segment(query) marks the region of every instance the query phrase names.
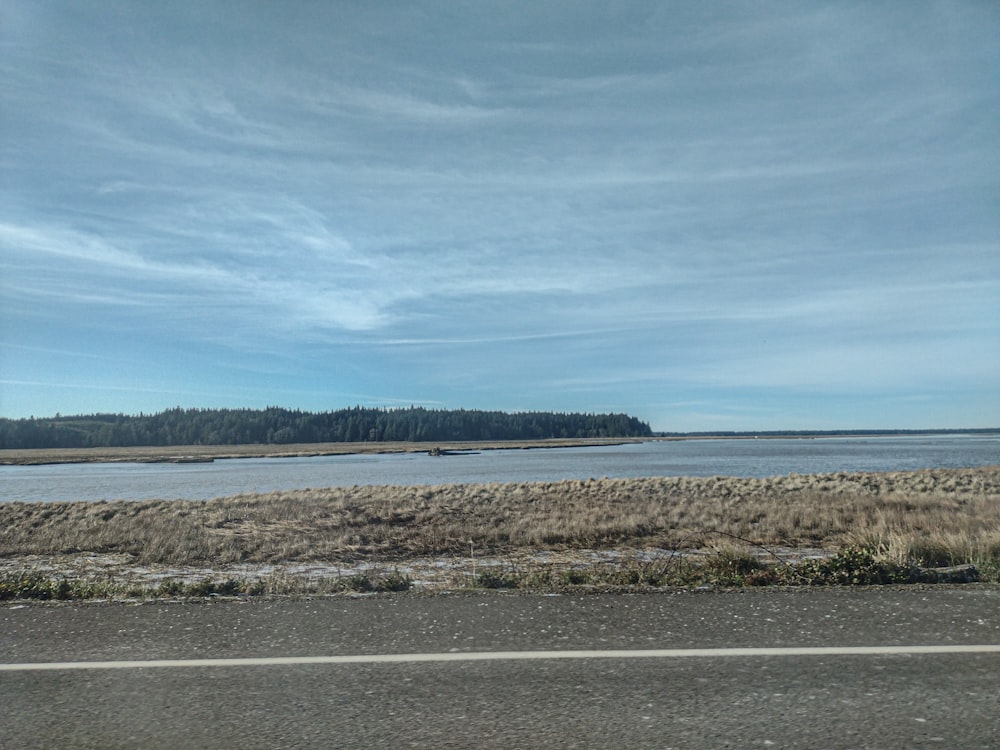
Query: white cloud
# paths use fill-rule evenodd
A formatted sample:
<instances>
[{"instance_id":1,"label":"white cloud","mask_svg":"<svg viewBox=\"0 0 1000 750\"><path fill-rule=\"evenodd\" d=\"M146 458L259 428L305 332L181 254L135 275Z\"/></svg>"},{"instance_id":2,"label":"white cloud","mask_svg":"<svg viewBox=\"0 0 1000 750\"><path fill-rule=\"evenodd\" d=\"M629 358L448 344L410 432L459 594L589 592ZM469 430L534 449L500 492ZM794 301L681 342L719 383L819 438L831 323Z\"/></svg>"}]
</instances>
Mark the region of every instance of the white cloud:
<instances>
[{"instance_id":1,"label":"white cloud","mask_svg":"<svg viewBox=\"0 0 1000 750\"><path fill-rule=\"evenodd\" d=\"M508 389L526 404L535 386L551 398L560 389L611 404L633 390L651 403L672 387L890 390L893 383L979 382L995 368L1000 229L990 197L996 193L996 79L996 13L970 6L908 10L864 6L782 9L692 6L663 13L642 4L566 10L543 2L519 14L421 3L393 13L379 6L285 14L254 4L232 18L227 6L109 9L85 4L64 15L31 10L14 0L20 29L31 15L45 20L31 33L5 33L0 58L10 140L0 146L4 310L44 348L61 348L45 337L88 321L109 350L128 333L192 348L217 347L216 357L245 373L252 358L271 358L314 373L338 372L337 393L412 393L425 403ZM698 414L733 414L737 400L717 409L696 393ZM942 356L922 361L921 348L935 348Z\"/></svg>"}]
</instances>

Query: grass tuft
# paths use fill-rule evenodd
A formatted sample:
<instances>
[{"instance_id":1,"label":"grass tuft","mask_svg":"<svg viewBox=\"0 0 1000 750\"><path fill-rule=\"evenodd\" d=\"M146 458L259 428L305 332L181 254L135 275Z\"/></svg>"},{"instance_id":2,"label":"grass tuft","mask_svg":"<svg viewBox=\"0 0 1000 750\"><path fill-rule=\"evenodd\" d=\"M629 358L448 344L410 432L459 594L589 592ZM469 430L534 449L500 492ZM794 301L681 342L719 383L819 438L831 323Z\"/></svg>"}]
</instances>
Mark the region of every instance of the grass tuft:
<instances>
[{"instance_id":1,"label":"grass tuft","mask_svg":"<svg viewBox=\"0 0 1000 750\"><path fill-rule=\"evenodd\" d=\"M672 477L507 484L398 487L353 487L243 495L206 501L0 503L0 562L9 572L0 574L0 599L24 598L60 600L124 595L138 591L150 596L198 596L405 591L414 586L405 566L414 559L456 557L475 551L480 568L461 580L478 588L570 588L582 586L709 586L878 584L941 579L932 569L972 565L979 580L1000 582L1000 468L771 477L767 479ZM284 573L248 578L246 574L148 583L53 574L35 564L60 570L60 562L101 556L127 560L133 566L218 570L308 563L341 564L355 571L348 576L316 579ZM540 553L582 556L608 550L640 552L609 562L538 563ZM489 559L532 559L537 562L500 568L482 562ZM669 550L648 560L641 550Z\"/></svg>"}]
</instances>

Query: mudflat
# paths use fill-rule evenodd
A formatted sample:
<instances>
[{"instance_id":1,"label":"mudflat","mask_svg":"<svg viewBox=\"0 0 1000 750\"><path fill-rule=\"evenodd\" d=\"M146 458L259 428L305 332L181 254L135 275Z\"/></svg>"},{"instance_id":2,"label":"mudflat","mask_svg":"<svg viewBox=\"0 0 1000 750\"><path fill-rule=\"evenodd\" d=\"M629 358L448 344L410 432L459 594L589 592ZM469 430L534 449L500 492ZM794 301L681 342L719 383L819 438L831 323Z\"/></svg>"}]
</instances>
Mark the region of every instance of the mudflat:
<instances>
[{"instance_id":1,"label":"mudflat","mask_svg":"<svg viewBox=\"0 0 1000 750\"><path fill-rule=\"evenodd\" d=\"M91 463L212 461L218 459L300 457L359 454L398 453L428 453L434 451L454 451L581 447L642 442L642 438L574 438L564 439L493 441L407 442L351 442L282 444L151 446L82 448L0 449L0 465L31 465L69 463Z\"/></svg>"}]
</instances>

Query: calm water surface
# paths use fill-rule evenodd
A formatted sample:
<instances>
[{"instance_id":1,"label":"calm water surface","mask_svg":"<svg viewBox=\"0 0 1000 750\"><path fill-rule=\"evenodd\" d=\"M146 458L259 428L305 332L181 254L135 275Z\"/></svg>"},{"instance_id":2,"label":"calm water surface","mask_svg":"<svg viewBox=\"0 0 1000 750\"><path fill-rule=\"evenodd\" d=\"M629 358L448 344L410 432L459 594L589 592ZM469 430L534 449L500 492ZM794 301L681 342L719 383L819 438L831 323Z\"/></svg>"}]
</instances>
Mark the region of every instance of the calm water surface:
<instances>
[{"instance_id":1,"label":"calm water surface","mask_svg":"<svg viewBox=\"0 0 1000 750\"><path fill-rule=\"evenodd\" d=\"M242 493L354 485L426 485L435 484L546 481L608 477L623 478L658 476L716 476L761 477L797 473L912 470L926 468L958 468L1000 464L1000 435L950 436L920 437L735 440L731 439L655 442L603 447L484 451L478 454L431 457L425 454L359 455L297 458L231 459L202 464L76 464L0 467L0 501L57 501L131 499L205 499Z\"/></svg>"}]
</instances>

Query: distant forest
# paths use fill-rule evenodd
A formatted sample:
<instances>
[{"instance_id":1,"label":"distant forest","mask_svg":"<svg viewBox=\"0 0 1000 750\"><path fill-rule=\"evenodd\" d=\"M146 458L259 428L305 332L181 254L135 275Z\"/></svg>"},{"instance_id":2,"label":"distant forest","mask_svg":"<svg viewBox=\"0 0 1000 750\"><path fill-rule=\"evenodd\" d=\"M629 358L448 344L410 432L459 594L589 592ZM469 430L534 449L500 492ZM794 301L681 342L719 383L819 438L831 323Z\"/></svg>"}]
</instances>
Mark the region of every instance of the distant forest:
<instances>
[{"instance_id":1,"label":"distant forest","mask_svg":"<svg viewBox=\"0 0 1000 750\"><path fill-rule=\"evenodd\" d=\"M0 448L9 449L316 443L331 442L521 440L560 438L651 437L650 425L628 415L533 412L516 413L470 410L437 410L421 408L381 409L358 406L330 412L314 413L271 407L263 410L197 409L177 408L150 415L99 414L48 418L0 419Z\"/></svg>"}]
</instances>

